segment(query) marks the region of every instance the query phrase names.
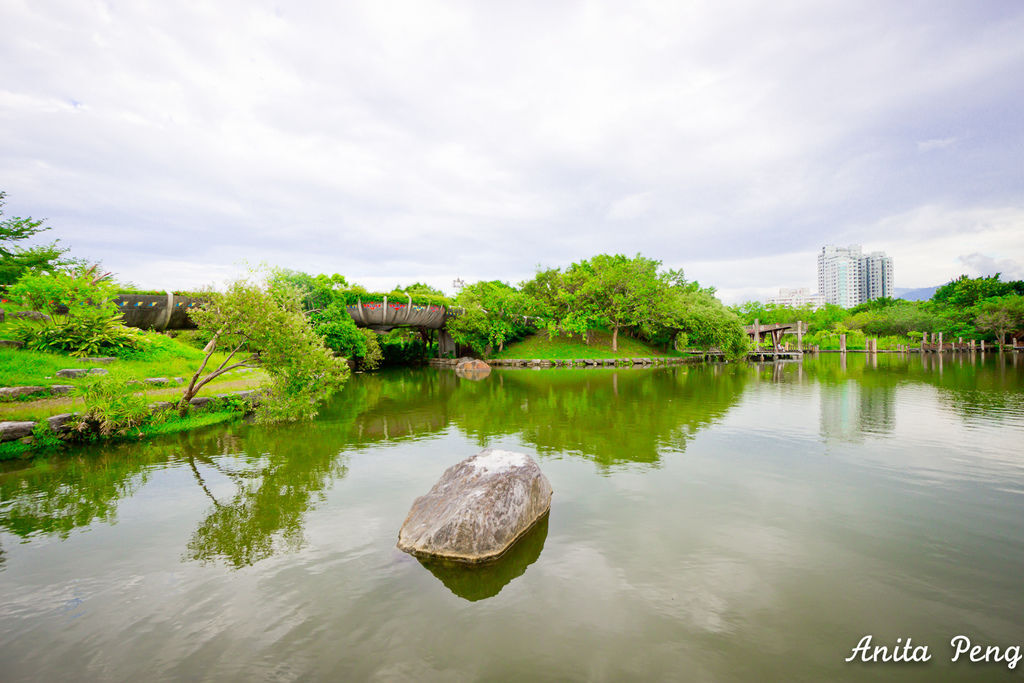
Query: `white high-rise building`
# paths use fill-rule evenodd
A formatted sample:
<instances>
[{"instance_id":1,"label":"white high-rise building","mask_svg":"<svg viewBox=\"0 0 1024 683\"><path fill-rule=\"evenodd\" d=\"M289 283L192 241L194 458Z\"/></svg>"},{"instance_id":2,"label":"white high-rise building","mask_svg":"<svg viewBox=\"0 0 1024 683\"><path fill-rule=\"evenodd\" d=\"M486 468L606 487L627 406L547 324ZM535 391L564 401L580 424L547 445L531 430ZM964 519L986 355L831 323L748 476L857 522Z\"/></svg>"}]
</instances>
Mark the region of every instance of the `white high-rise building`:
<instances>
[{"instance_id":1,"label":"white high-rise building","mask_svg":"<svg viewBox=\"0 0 1024 683\"><path fill-rule=\"evenodd\" d=\"M862 289L863 301L868 301L882 297L893 297L893 262L891 257L887 256L884 252L876 251L862 257Z\"/></svg>"},{"instance_id":2,"label":"white high-rise building","mask_svg":"<svg viewBox=\"0 0 1024 683\"><path fill-rule=\"evenodd\" d=\"M826 302L848 308L876 298L893 296L893 260L883 252L873 252L864 256L860 245L851 245L845 248L826 244L818 255L818 280L819 292Z\"/></svg>"},{"instance_id":3,"label":"white high-rise building","mask_svg":"<svg viewBox=\"0 0 1024 683\"><path fill-rule=\"evenodd\" d=\"M809 305L815 308L820 308L824 303L823 298L818 294L812 294L808 288L780 288L778 296L768 298L767 303L787 307L798 308Z\"/></svg>"}]
</instances>

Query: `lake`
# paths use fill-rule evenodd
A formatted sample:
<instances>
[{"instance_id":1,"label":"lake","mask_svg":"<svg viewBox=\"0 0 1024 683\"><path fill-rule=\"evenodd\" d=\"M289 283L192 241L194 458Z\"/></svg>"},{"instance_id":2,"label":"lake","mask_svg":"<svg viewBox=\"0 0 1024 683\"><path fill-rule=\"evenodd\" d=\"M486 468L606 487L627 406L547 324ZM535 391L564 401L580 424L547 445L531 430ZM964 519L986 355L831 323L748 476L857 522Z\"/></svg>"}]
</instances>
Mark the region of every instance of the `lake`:
<instances>
[{"instance_id":1,"label":"lake","mask_svg":"<svg viewBox=\"0 0 1024 683\"><path fill-rule=\"evenodd\" d=\"M703 365L650 369L506 369L474 383L445 369L409 369L357 375L312 423L266 427L238 423L149 442L110 445L0 468L0 680L180 680L711 680L987 680L1021 674L1024 663L952 661L952 637L965 634L974 645L1024 645L1024 360L1019 353L937 355L823 355L800 363ZM496 564L471 569L421 562L394 547L412 500L426 492L446 468L489 445L532 453L555 489L550 515ZM845 662L865 634L877 645L928 645L929 663Z\"/></svg>"}]
</instances>

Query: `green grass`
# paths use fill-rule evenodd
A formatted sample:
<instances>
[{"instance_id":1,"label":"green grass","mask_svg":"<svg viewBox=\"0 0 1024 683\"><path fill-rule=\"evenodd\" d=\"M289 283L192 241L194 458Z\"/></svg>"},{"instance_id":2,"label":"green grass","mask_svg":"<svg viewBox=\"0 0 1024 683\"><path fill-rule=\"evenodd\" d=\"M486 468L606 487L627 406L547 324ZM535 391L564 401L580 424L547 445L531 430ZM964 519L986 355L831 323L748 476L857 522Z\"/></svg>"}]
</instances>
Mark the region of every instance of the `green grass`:
<instances>
[{"instance_id":1,"label":"green grass","mask_svg":"<svg viewBox=\"0 0 1024 683\"><path fill-rule=\"evenodd\" d=\"M204 354L197 349L160 334L146 333L151 347L143 351L133 352L108 364L89 362L68 355L20 349L0 349L0 386L14 386L66 384L76 384L75 379L57 377L56 372L61 369L76 368L97 368L116 369L126 375L140 379L152 377L189 377L198 367ZM216 368L227 355L218 352L210 359L210 366Z\"/></svg>"},{"instance_id":2,"label":"green grass","mask_svg":"<svg viewBox=\"0 0 1024 683\"><path fill-rule=\"evenodd\" d=\"M80 386L86 378L62 378L56 376L57 370L71 368L103 368L124 378L139 379L162 377L172 381L174 377L182 377L186 382L199 366L203 357L202 351L161 334L150 332L145 334L148 344L145 350L133 352L108 364L85 362L78 358L60 354L26 350L0 349L0 386L49 386L60 384ZM59 413L80 411L83 406L82 400L74 394L64 396L36 398L26 397L0 402L0 420L39 420ZM262 371L242 368L226 373L204 387L201 395L255 388L267 377ZM138 391L151 401L174 400L181 395L182 386L151 387L141 384ZM223 353L215 353L208 364L208 369L216 368L227 355Z\"/></svg>"},{"instance_id":3,"label":"green grass","mask_svg":"<svg viewBox=\"0 0 1024 683\"><path fill-rule=\"evenodd\" d=\"M591 332L591 342L588 346L578 338L556 337L549 339L545 333L533 335L521 341L507 345L501 353L492 354L491 358L504 359L596 359L612 358L677 357L685 354L654 347L642 341L620 333L618 339L618 350L613 352L611 348L611 333L602 331Z\"/></svg>"}]
</instances>

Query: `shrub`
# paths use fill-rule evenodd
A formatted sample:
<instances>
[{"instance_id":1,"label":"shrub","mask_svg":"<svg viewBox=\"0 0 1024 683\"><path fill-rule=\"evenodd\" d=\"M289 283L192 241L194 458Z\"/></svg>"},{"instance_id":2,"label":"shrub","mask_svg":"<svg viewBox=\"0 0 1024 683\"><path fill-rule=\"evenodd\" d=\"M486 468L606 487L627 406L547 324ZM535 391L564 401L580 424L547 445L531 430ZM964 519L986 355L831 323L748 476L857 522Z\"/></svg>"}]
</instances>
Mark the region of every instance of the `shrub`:
<instances>
[{"instance_id":1,"label":"shrub","mask_svg":"<svg viewBox=\"0 0 1024 683\"><path fill-rule=\"evenodd\" d=\"M140 346L142 337L141 333L120 323L120 316L110 317L102 313L88 311L75 316L56 317L49 320L19 320L14 322L11 329L14 337L25 344L28 349L47 352L65 353L80 357L100 355L136 349Z\"/></svg>"},{"instance_id":2,"label":"shrub","mask_svg":"<svg viewBox=\"0 0 1024 683\"><path fill-rule=\"evenodd\" d=\"M127 378L114 373L89 378L82 387L85 409L73 429L80 438L88 439L97 436L125 435L130 429L140 426L151 414L145 396L135 393Z\"/></svg>"},{"instance_id":3,"label":"shrub","mask_svg":"<svg viewBox=\"0 0 1024 683\"><path fill-rule=\"evenodd\" d=\"M13 326L14 335L30 349L84 356L112 353L140 347L141 333L124 326L114 300L116 296L115 286L106 279L108 275L97 275L94 267L80 272L60 271L51 273L27 272L9 290L9 297L34 311L46 314L38 319L24 319Z\"/></svg>"}]
</instances>

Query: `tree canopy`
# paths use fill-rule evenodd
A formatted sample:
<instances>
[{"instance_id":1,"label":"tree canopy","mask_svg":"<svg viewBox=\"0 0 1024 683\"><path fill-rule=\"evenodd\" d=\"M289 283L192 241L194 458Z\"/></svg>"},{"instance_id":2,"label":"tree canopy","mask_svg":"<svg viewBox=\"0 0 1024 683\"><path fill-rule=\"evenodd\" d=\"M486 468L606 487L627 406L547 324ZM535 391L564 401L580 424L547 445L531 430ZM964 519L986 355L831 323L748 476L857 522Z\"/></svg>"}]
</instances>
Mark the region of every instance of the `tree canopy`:
<instances>
[{"instance_id":1,"label":"tree canopy","mask_svg":"<svg viewBox=\"0 0 1024 683\"><path fill-rule=\"evenodd\" d=\"M213 293L201 308L189 313L201 330L211 334L211 342L205 347L206 356L183 393L178 409L186 411L191 398L208 382L231 369L239 367L261 367L271 378L270 385L258 408L257 419L261 421L294 420L315 417L319 404L344 383L349 373L347 365L333 356L313 329L302 308L300 291L279 281L265 284L248 280L237 280L229 285L224 293ZM221 365L203 375L211 356L219 346L230 351Z\"/></svg>"},{"instance_id":2,"label":"tree canopy","mask_svg":"<svg viewBox=\"0 0 1024 683\"><path fill-rule=\"evenodd\" d=\"M63 258L69 249L59 247L57 241L46 245L24 246L22 243L40 233L50 229L43 220L39 220L28 217L3 217L3 209L7 193L0 191L0 285L8 285L16 282L23 273L30 270L50 270L60 266L72 265L75 261Z\"/></svg>"}]
</instances>

